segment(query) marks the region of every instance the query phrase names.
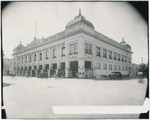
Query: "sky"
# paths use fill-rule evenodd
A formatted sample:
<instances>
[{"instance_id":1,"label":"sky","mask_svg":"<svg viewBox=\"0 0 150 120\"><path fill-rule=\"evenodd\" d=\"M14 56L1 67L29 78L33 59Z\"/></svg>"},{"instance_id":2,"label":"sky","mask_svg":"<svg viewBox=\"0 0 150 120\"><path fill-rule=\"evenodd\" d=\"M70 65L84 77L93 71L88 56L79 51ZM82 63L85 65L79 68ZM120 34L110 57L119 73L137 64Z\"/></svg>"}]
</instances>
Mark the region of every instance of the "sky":
<instances>
[{"instance_id":1,"label":"sky","mask_svg":"<svg viewBox=\"0 0 150 120\"><path fill-rule=\"evenodd\" d=\"M140 64L143 56L143 62L146 63L148 62L148 51L147 24L138 11L126 2L11 2L2 12L2 39L4 54L4 58L12 58L13 50L16 46L20 44L20 40L25 47L28 44L35 38L35 34L37 38L42 38L42 36L45 38L55 34L64 30L65 30L65 27L69 21L73 20L75 16L77 16L79 12L79 8L81 8L81 14L95 26L95 30L113 39L118 42L122 42L122 37L132 48L133 55L132 56L132 63ZM36 26L36 33L35 30L35 23L37 23Z\"/></svg>"}]
</instances>

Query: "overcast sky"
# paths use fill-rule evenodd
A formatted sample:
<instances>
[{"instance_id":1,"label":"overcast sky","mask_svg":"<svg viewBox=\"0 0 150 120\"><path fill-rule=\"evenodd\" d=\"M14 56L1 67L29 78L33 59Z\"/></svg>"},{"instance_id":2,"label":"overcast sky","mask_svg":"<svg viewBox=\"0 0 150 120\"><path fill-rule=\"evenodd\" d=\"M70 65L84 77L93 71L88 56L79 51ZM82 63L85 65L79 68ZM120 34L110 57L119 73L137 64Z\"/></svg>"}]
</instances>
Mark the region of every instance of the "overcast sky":
<instances>
[{"instance_id":1,"label":"overcast sky","mask_svg":"<svg viewBox=\"0 0 150 120\"><path fill-rule=\"evenodd\" d=\"M47 37L55 34L64 30L67 23L73 19L77 16L80 8L81 8L81 14L95 26L95 30L111 38L118 42L122 42L122 36L126 42L132 47L133 54L132 58L132 62L137 64L141 63L142 56L145 64L148 60L147 29L147 24L138 12L131 6L125 2L13 2L6 7L2 12L2 27L3 43L3 47L5 58L12 58L13 49L22 41L22 44L25 46L30 43L33 39L35 35L35 21L37 21L37 38Z\"/></svg>"}]
</instances>

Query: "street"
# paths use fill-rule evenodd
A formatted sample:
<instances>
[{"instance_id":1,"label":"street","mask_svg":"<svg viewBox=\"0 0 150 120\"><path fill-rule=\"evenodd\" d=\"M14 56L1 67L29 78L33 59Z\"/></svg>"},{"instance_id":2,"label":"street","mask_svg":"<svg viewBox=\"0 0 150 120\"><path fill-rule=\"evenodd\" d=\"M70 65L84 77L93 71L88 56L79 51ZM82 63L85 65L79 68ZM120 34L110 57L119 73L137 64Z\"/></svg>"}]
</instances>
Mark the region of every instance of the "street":
<instances>
[{"instance_id":1,"label":"street","mask_svg":"<svg viewBox=\"0 0 150 120\"><path fill-rule=\"evenodd\" d=\"M45 79L35 78L17 77L3 76L3 91L4 105L6 109L7 118L137 118L140 116L138 115L82 115L56 115L53 113L52 106L90 106L113 105L118 105L116 106L125 105L142 105L144 101L145 97L146 90L147 84L139 83L137 79L129 80L102 80L82 79L78 79L60 78L56 79L52 78Z\"/></svg>"}]
</instances>

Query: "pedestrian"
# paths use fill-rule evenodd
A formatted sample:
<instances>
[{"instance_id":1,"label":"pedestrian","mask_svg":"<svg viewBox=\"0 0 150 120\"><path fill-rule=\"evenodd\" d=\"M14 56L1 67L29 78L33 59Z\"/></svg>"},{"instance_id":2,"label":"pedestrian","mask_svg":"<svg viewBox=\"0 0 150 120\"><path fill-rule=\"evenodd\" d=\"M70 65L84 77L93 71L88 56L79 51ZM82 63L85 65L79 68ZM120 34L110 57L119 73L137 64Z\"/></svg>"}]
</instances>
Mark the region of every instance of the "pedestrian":
<instances>
[{"instance_id":1,"label":"pedestrian","mask_svg":"<svg viewBox=\"0 0 150 120\"><path fill-rule=\"evenodd\" d=\"M55 69L54 79L55 77L57 80L58 76L58 71L59 70Z\"/></svg>"}]
</instances>

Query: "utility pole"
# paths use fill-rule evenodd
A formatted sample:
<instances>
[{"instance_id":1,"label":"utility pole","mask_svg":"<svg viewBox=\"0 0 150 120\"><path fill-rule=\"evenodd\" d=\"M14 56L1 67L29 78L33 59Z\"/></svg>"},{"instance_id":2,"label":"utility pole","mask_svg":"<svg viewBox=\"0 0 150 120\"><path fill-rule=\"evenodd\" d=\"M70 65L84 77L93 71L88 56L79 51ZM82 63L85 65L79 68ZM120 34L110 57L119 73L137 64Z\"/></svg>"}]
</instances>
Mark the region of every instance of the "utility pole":
<instances>
[{"instance_id":1,"label":"utility pole","mask_svg":"<svg viewBox=\"0 0 150 120\"><path fill-rule=\"evenodd\" d=\"M143 63L143 56L142 58L142 65Z\"/></svg>"},{"instance_id":2,"label":"utility pole","mask_svg":"<svg viewBox=\"0 0 150 120\"><path fill-rule=\"evenodd\" d=\"M37 32L36 34L37 30L37 20L35 20L35 37L38 37L36 36Z\"/></svg>"}]
</instances>

